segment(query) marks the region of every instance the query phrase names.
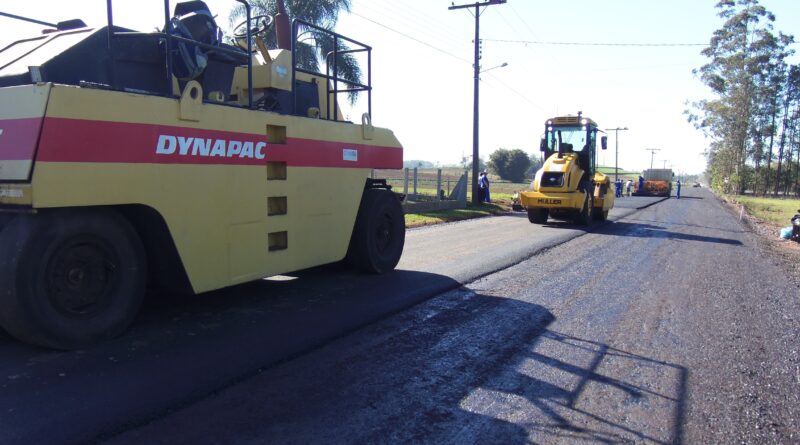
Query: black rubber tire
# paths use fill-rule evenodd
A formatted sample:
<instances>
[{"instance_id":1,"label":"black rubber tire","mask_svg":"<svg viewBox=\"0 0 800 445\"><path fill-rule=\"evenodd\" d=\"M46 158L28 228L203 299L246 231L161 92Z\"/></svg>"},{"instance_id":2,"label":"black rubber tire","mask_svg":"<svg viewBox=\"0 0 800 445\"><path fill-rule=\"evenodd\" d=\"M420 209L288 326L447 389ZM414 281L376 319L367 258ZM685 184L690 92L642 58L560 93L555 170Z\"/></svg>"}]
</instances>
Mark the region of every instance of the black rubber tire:
<instances>
[{"instance_id":1,"label":"black rubber tire","mask_svg":"<svg viewBox=\"0 0 800 445\"><path fill-rule=\"evenodd\" d=\"M547 222L549 215L548 209L544 208L532 208L527 210L528 218L531 223L536 224L544 224Z\"/></svg>"},{"instance_id":2,"label":"black rubber tire","mask_svg":"<svg viewBox=\"0 0 800 445\"><path fill-rule=\"evenodd\" d=\"M608 212L608 210L603 210L595 207L593 215L593 219L596 221L603 221L607 220Z\"/></svg>"},{"instance_id":3,"label":"black rubber tire","mask_svg":"<svg viewBox=\"0 0 800 445\"><path fill-rule=\"evenodd\" d=\"M405 236L405 224L403 210L397 195L386 189L367 189L362 199L346 257L347 262L362 272L379 274L393 270L398 263L403 251Z\"/></svg>"},{"instance_id":4,"label":"black rubber tire","mask_svg":"<svg viewBox=\"0 0 800 445\"><path fill-rule=\"evenodd\" d=\"M10 334L25 342L56 349L69 350L89 347L119 335L128 327L137 314L145 291L147 271L145 253L138 235L129 223L115 211L107 209L68 209L64 210L46 210L30 215L19 215L7 225L0 235L0 249L4 254L0 261L0 323Z\"/></svg>"},{"instance_id":5,"label":"black rubber tire","mask_svg":"<svg viewBox=\"0 0 800 445\"><path fill-rule=\"evenodd\" d=\"M575 221L577 224L585 226L589 225L594 217L594 201L593 196L589 193L585 193L585 197L584 201L583 208L577 213Z\"/></svg>"}]
</instances>

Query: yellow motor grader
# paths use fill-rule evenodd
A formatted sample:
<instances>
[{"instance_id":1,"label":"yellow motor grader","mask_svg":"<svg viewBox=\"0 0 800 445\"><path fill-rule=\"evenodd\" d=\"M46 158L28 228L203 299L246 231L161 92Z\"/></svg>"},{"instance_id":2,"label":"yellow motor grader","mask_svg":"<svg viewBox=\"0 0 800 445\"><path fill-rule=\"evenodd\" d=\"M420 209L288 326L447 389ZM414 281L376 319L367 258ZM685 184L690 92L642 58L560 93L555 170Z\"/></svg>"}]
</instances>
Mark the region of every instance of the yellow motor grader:
<instances>
[{"instance_id":1,"label":"yellow motor grader","mask_svg":"<svg viewBox=\"0 0 800 445\"><path fill-rule=\"evenodd\" d=\"M154 32L136 32L113 24L112 1L107 0L108 25L92 29L78 19L49 25L47 32L0 46L0 325L13 336L31 343L59 349L82 348L123 332L138 312L146 287L199 293L345 259L362 272L380 273L394 269L403 251L405 228L400 199L384 181L371 179L371 169L402 167L403 148L391 131L371 125L370 46L314 25L277 16L275 26L283 46L268 50L262 38L274 21L270 16L251 17L249 5L242 0L248 19L234 30L235 42L225 43L213 15L203 1L177 2L173 13L164 0L163 28ZM300 47L311 40L334 43L318 71L301 62ZM366 111L358 122L344 121L338 98L358 91L366 95ZM344 79L337 63L347 54L366 57L366 84Z\"/></svg>"},{"instance_id":2,"label":"yellow motor grader","mask_svg":"<svg viewBox=\"0 0 800 445\"><path fill-rule=\"evenodd\" d=\"M614 203L614 195L609 178L602 173L596 171L596 150L598 129L596 122L584 116L579 112L577 116L569 116L555 117L546 121L545 132L541 140L540 147L546 159L542 168L538 170L531 185L531 190L519 192L519 205L527 211L530 223L545 224L549 217L565 220L572 220L581 225L588 225L593 220L605 220ZM607 146L607 137L603 135L600 139L601 148L605 150Z\"/></svg>"}]
</instances>

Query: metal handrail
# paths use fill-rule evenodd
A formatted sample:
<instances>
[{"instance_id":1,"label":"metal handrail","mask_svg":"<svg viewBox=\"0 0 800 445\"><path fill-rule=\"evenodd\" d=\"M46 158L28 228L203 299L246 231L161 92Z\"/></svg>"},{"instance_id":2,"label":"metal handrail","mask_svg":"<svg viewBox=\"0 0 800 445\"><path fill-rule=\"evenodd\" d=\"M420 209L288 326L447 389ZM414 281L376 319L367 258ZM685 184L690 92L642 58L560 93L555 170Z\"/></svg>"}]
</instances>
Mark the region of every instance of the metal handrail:
<instances>
[{"instance_id":1,"label":"metal handrail","mask_svg":"<svg viewBox=\"0 0 800 445\"><path fill-rule=\"evenodd\" d=\"M333 95L333 120L338 120L338 93L367 91L368 99L368 113L372 116L371 105L371 94L372 90L371 83L371 47L358 41L349 38L332 31L299 19L295 19L292 24L292 43L291 47L292 55L292 111L295 115L297 104L296 73L299 72L321 77L326 80L328 96L326 112L330 120L330 96ZM297 66L298 31L301 25L333 37L334 43L333 51L326 55L326 66L325 73L310 71ZM367 66L367 84L356 83L338 76L338 55L352 52L367 52L368 61ZM340 39L360 48L338 51ZM338 82L342 82L358 88L338 89ZM333 55L333 74L331 74L331 66L330 59ZM334 85L331 90L331 81Z\"/></svg>"},{"instance_id":2,"label":"metal handrail","mask_svg":"<svg viewBox=\"0 0 800 445\"><path fill-rule=\"evenodd\" d=\"M166 76L167 92L167 97L172 97L174 94L172 81L174 72L172 61L173 42L180 42L189 43L198 47L232 55L242 55L241 51L208 44L191 39L173 35L169 25L171 18L169 0L164 0L164 32L147 33L124 31L117 32L113 31L113 19L112 0L106 0L107 5L108 35L108 50L112 59L111 80L111 86L115 88L114 79L113 59L114 55L113 42L116 37L155 36L164 37L166 49L165 62L167 70ZM253 109L252 55L251 23L251 8L246 0L236 0L244 5L246 11L247 25L247 39L248 45L247 49L248 89L248 107Z\"/></svg>"}]
</instances>

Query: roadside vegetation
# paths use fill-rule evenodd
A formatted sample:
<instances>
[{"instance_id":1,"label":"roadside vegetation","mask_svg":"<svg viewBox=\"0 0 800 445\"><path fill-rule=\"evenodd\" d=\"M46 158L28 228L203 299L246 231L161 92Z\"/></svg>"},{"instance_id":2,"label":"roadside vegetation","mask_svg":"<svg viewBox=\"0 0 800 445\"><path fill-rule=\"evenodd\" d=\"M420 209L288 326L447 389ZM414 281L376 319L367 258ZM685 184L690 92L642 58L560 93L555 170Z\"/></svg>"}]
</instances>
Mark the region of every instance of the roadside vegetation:
<instances>
[{"instance_id":1,"label":"roadside vegetation","mask_svg":"<svg viewBox=\"0 0 800 445\"><path fill-rule=\"evenodd\" d=\"M486 203L475 205L468 203L467 208L461 209L446 210L414 214L405 214L406 226L409 228L457 221L475 218L508 213L510 210L510 204L502 203Z\"/></svg>"},{"instance_id":2,"label":"roadside vegetation","mask_svg":"<svg viewBox=\"0 0 800 445\"><path fill-rule=\"evenodd\" d=\"M797 213L800 208L800 199L791 199L769 198L739 195L729 195L725 198L730 201L744 206L745 210L752 216L760 220L765 221L783 227L788 226L791 218Z\"/></svg>"},{"instance_id":3,"label":"roadside vegetation","mask_svg":"<svg viewBox=\"0 0 800 445\"><path fill-rule=\"evenodd\" d=\"M707 175L712 188L720 193L742 195L746 192L761 196L800 196L800 90L800 65L790 64L794 41L794 37L774 29L775 15L760 5L758 0L723 0L717 2L718 15L723 21L722 27L714 32L707 47L701 52L709 61L694 71L713 94L712 98L694 102L686 112L690 121L709 138L710 142L707 152Z\"/></svg>"}]
</instances>

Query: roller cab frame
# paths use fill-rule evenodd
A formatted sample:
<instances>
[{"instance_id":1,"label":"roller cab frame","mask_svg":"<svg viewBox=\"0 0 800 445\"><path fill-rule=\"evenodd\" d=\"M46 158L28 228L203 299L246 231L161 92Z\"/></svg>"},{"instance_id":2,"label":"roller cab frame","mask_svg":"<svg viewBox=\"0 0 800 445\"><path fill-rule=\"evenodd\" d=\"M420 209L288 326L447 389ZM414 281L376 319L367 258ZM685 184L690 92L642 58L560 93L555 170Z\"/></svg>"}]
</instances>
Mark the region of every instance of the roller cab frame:
<instances>
[{"instance_id":1,"label":"roller cab frame","mask_svg":"<svg viewBox=\"0 0 800 445\"><path fill-rule=\"evenodd\" d=\"M552 118L546 122L544 135L541 140L540 147L545 157L544 165L536 173L530 190L519 193L519 204L528 214L529 219L532 223L543 224L551 217L556 219L571 220L586 226L593 220L605 220L614 203L614 195L607 176L596 170L596 149L599 129L594 121L579 114L575 116L565 116ZM600 136L601 149L606 149L607 141L606 136Z\"/></svg>"}]
</instances>

